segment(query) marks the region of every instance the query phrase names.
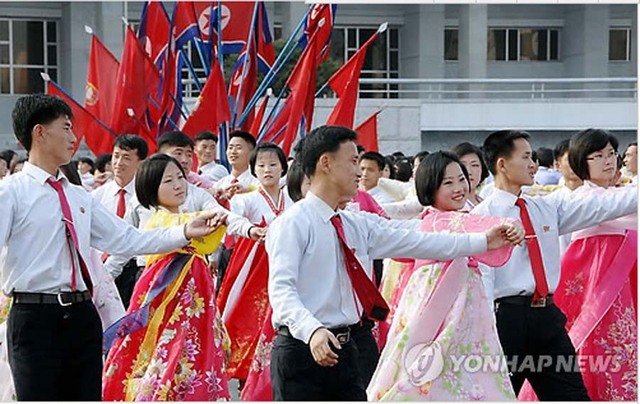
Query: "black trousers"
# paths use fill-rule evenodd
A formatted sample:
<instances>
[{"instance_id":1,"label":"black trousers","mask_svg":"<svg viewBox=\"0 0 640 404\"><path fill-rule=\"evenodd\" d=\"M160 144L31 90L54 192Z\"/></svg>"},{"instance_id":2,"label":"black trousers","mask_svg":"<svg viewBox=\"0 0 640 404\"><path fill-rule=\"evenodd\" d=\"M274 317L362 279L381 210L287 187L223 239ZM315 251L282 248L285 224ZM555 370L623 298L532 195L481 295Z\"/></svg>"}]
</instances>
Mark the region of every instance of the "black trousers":
<instances>
[{"instance_id":1,"label":"black trousers","mask_svg":"<svg viewBox=\"0 0 640 404\"><path fill-rule=\"evenodd\" d=\"M317 364L313 358L308 345L294 338L278 335L274 343L271 360L271 377L274 401L366 401L365 387L362 382L358 365L358 352L354 339L341 346L342 349L338 351L338 363L332 367L323 367Z\"/></svg>"},{"instance_id":2,"label":"black trousers","mask_svg":"<svg viewBox=\"0 0 640 404\"><path fill-rule=\"evenodd\" d=\"M216 286L216 295L219 291L226 271L226 269L229 264L230 259L233 252L233 248L227 249L223 244L222 250L220 254L217 271Z\"/></svg>"},{"instance_id":3,"label":"black trousers","mask_svg":"<svg viewBox=\"0 0 640 404\"><path fill-rule=\"evenodd\" d=\"M129 260L124 266L122 273L117 277L115 279L116 286L125 309L129 307L132 294L135 284L141 273L141 268L137 264L136 258Z\"/></svg>"},{"instance_id":4,"label":"black trousers","mask_svg":"<svg viewBox=\"0 0 640 404\"><path fill-rule=\"evenodd\" d=\"M371 330L374 324L372 320L363 320L363 330L353 335L352 338L355 343L357 351L357 362L360 373L360 380L365 389L365 391L377 367L380 356L380 353L375 339Z\"/></svg>"},{"instance_id":5,"label":"black trousers","mask_svg":"<svg viewBox=\"0 0 640 404\"><path fill-rule=\"evenodd\" d=\"M511 375L511 381L517 396L526 378L529 381L540 401L590 401L579 368L572 366L568 368L566 363L575 363L576 357L575 349L565 329L566 317L557 306L553 305L543 308L532 308L528 306L500 303L496 311L497 326L499 337Z\"/></svg>"},{"instance_id":6,"label":"black trousers","mask_svg":"<svg viewBox=\"0 0 640 404\"><path fill-rule=\"evenodd\" d=\"M8 319L7 326L8 357L18 401L101 401L102 361L102 330L100 318L92 302L88 301L63 307L57 304L14 304L11 308Z\"/></svg>"}]
</instances>

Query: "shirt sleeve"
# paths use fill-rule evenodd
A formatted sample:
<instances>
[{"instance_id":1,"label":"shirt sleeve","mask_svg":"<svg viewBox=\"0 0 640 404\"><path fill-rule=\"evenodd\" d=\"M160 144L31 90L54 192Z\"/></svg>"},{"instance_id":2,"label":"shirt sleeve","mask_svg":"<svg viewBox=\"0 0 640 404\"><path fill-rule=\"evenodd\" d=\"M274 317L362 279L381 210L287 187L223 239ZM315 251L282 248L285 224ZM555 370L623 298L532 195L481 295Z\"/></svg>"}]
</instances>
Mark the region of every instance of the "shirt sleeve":
<instances>
[{"instance_id":1,"label":"shirt sleeve","mask_svg":"<svg viewBox=\"0 0 640 404\"><path fill-rule=\"evenodd\" d=\"M0 221L0 246L6 245L10 234L13 220L15 199L9 185L5 181L4 185L0 180L0 218L2 218Z\"/></svg>"},{"instance_id":2,"label":"shirt sleeve","mask_svg":"<svg viewBox=\"0 0 640 404\"><path fill-rule=\"evenodd\" d=\"M608 188L606 193L586 196L576 192L571 193L561 198L550 198L544 197L544 200L555 205L558 212L558 226L559 234L565 234L592 226L606 221L615 219L622 216L629 215L637 211L638 198L637 187L624 187L620 188Z\"/></svg>"},{"instance_id":3,"label":"shirt sleeve","mask_svg":"<svg viewBox=\"0 0 640 404\"><path fill-rule=\"evenodd\" d=\"M392 257L402 257L422 259L428 259L447 260L462 256L468 256L477 254L487 250L486 233L451 234L423 232L406 228L398 229L380 225L368 216L364 216L360 219L365 222L368 238L367 243L369 247L368 254L373 259Z\"/></svg>"},{"instance_id":4,"label":"shirt sleeve","mask_svg":"<svg viewBox=\"0 0 640 404\"><path fill-rule=\"evenodd\" d=\"M267 251L270 269L269 273L268 292L274 315L282 325L286 325L293 337L308 344L314 331L323 326L303 304L297 290L298 277L305 246L308 241L308 236L305 231L301 219L294 220L277 220L273 222L267 234L265 245Z\"/></svg>"},{"instance_id":5,"label":"shirt sleeve","mask_svg":"<svg viewBox=\"0 0 640 404\"><path fill-rule=\"evenodd\" d=\"M396 219L409 219L414 218L421 214L424 208L420 203L417 198L417 196L411 196L406 199L399 202L386 203L381 205L384 210L391 218Z\"/></svg>"},{"instance_id":6,"label":"shirt sleeve","mask_svg":"<svg viewBox=\"0 0 640 404\"><path fill-rule=\"evenodd\" d=\"M136 255L161 253L168 252L186 245L188 241L184 234L184 226L178 226L140 231L106 210L99 202L92 198L91 237L91 246L107 253L132 257Z\"/></svg>"}]
</instances>

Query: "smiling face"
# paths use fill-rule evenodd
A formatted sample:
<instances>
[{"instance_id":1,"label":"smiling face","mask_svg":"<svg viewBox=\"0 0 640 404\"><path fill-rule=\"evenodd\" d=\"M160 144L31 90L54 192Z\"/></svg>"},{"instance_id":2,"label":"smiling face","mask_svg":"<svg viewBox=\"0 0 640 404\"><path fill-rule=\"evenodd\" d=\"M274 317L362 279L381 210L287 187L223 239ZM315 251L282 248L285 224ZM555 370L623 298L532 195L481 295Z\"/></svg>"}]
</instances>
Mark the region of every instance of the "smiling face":
<instances>
[{"instance_id":1,"label":"smiling face","mask_svg":"<svg viewBox=\"0 0 640 404\"><path fill-rule=\"evenodd\" d=\"M126 186L133 179L138 168L142 162L139 157L136 149L128 150L124 150L117 146L113 150L111 162L112 170L114 174L114 178L117 184L122 187Z\"/></svg>"},{"instance_id":2,"label":"smiling face","mask_svg":"<svg viewBox=\"0 0 640 404\"><path fill-rule=\"evenodd\" d=\"M612 183L617 171L616 163L617 155L616 151L610 143L608 143L603 149L592 152L586 157L589 171L589 180L594 183L605 187Z\"/></svg>"},{"instance_id":3,"label":"smiling face","mask_svg":"<svg viewBox=\"0 0 640 404\"><path fill-rule=\"evenodd\" d=\"M195 153L201 166L210 163L216 159L216 148L217 146L216 142L210 139L204 139L196 142L195 149Z\"/></svg>"},{"instance_id":4,"label":"smiling face","mask_svg":"<svg viewBox=\"0 0 640 404\"><path fill-rule=\"evenodd\" d=\"M172 162L169 162L164 171L158 190L158 201L159 205L173 212L178 212L179 206L183 204L186 198L187 182L179 167Z\"/></svg>"},{"instance_id":5,"label":"smiling face","mask_svg":"<svg viewBox=\"0 0 640 404\"><path fill-rule=\"evenodd\" d=\"M230 164L235 168L240 171L244 171L249 168L249 164L252 147L245 140L240 137L232 137L229 142L226 153L227 153L227 158Z\"/></svg>"},{"instance_id":6,"label":"smiling face","mask_svg":"<svg viewBox=\"0 0 640 404\"><path fill-rule=\"evenodd\" d=\"M509 157L500 157L497 163L498 169L504 174L504 178L513 186L529 186L533 185L536 172L536 165L532 159L532 150L528 141L522 138L514 139L514 149Z\"/></svg>"},{"instance_id":7,"label":"smiling face","mask_svg":"<svg viewBox=\"0 0 640 404\"><path fill-rule=\"evenodd\" d=\"M626 167L633 175L637 175L637 145L631 145L626 149L624 157L624 163Z\"/></svg>"},{"instance_id":8,"label":"smiling face","mask_svg":"<svg viewBox=\"0 0 640 404\"><path fill-rule=\"evenodd\" d=\"M442 211L453 211L463 209L467 195L469 191L469 183L464 175L461 167L457 162L452 162L447 165L445 170L442 183L436 192L433 205L436 208Z\"/></svg>"},{"instance_id":9,"label":"smiling face","mask_svg":"<svg viewBox=\"0 0 640 404\"><path fill-rule=\"evenodd\" d=\"M280 179L282 175L283 168L277 154L272 151L262 151L257 154L254 169L256 176L264 188L278 187Z\"/></svg>"},{"instance_id":10,"label":"smiling face","mask_svg":"<svg viewBox=\"0 0 640 404\"><path fill-rule=\"evenodd\" d=\"M359 181L361 174L358 162L359 157L356 145L353 141L347 141L340 144L340 148L334 153L327 153L329 161L328 166L328 171L331 181L341 197L354 198L357 194L357 190Z\"/></svg>"}]
</instances>

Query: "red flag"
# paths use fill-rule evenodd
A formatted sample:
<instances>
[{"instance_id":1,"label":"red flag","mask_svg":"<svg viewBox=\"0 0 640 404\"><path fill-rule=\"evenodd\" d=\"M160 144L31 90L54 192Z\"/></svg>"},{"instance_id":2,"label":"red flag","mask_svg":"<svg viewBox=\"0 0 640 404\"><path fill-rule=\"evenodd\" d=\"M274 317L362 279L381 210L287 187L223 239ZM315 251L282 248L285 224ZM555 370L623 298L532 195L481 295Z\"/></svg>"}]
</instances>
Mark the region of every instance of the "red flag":
<instances>
[{"instance_id":1,"label":"red flag","mask_svg":"<svg viewBox=\"0 0 640 404\"><path fill-rule=\"evenodd\" d=\"M152 98L156 96L159 83L159 72L148 57L132 30L128 26L124 43L122 60L115 85L117 93L110 122L110 127L116 134L137 133L146 139L151 150L155 142L155 137L148 137L146 130L140 130L139 126L147 110L148 96ZM133 110L134 116L129 116L129 110Z\"/></svg>"},{"instance_id":2,"label":"red flag","mask_svg":"<svg viewBox=\"0 0 640 404\"><path fill-rule=\"evenodd\" d=\"M67 103L70 107L74 116L72 121L73 127L73 132L77 139L75 149L79 147L80 141L84 138L86 143L89 148L96 156L106 153L111 153L113 144L116 137L106 126L105 124L99 121L89 112L78 103L56 84L51 81L47 81L47 94L59 97Z\"/></svg>"},{"instance_id":3,"label":"red flag","mask_svg":"<svg viewBox=\"0 0 640 404\"><path fill-rule=\"evenodd\" d=\"M192 138L198 133L204 130L209 130L217 133L219 125L230 120L231 116L229 108L229 104L226 98L226 90L223 76L219 64L216 61L195 106L181 130Z\"/></svg>"},{"instance_id":4,"label":"red flag","mask_svg":"<svg viewBox=\"0 0 640 404\"><path fill-rule=\"evenodd\" d=\"M355 112L358 95L359 79L366 54L367 49L372 42L379 36L380 29L369 38L369 39L339 70L334 73L328 81L329 86L334 90L339 99L326 122L327 125L336 125L349 128L353 128Z\"/></svg>"},{"instance_id":5,"label":"red flag","mask_svg":"<svg viewBox=\"0 0 640 404\"><path fill-rule=\"evenodd\" d=\"M254 118L253 123L250 128L249 133L253 134L257 138L259 133L262 122L264 119L264 117L269 98L269 94L265 94L263 101L259 109Z\"/></svg>"},{"instance_id":6,"label":"red flag","mask_svg":"<svg viewBox=\"0 0 640 404\"><path fill-rule=\"evenodd\" d=\"M96 35L92 35L87 76L87 83L85 89L85 99L84 104L86 109L98 118L108 122L113 112L113 107L116 97L116 88L114 85L116 82L118 71L120 64L116 58L105 46Z\"/></svg>"},{"instance_id":7,"label":"red flag","mask_svg":"<svg viewBox=\"0 0 640 404\"><path fill-rule=\"evenodd\" d=\"M176 1L173 13L172 21L173 25L173 33L178 49L180 48L193 38L199 37L199 32L194 3L190 1Z\"/></svg>"},{"instance_id":8,"label":"red flag","mask_svg":"<svg viewBox=\"0 0 640 404\"><path fill-rule=\"evenodd\" d=\"M304 48L310 38L314 35L318 37L317 41L318 63L323 62L328 57L331 37L335 15L336 5L324 4L312 4L306 21L304 34L300 40Z\"/></svg>"},{"instance_id":9,"label":"red flag","mask_svg":"<svg viewBox=\"0 0 640 404\"><path fill-rule=\"evenodd\" d=\"M147 1L144 6L138 32L139 39L150 58L159 69L161 67L166 50L170 31L170 21L162 3L157 1Z\"/></svg>"},{"instance_id":10,"label":"red flag","mask_svg":"<svg viewBox=\"0 0 640 404\"><path fill-rule=\"evenodd\" d=\"M377 121L377 117L381 110L377 111L360 124L354 131L357 133L357 143L365 148L366 151L373 151L378 152Z\"/></svg>"}]
</instances>

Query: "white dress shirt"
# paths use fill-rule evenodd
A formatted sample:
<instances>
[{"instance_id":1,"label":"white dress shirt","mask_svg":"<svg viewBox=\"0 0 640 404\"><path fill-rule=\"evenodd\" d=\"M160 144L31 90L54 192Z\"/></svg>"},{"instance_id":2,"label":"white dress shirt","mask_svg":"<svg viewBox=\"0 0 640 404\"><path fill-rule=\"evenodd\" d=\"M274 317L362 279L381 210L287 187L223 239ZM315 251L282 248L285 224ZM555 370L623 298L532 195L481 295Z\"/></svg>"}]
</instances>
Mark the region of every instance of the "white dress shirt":
<instances>
[{"instance_id":1,"label":"white dress shirt","mask_svg":"<svg viewBox=\"0 0 640 404\"><path fill-rule=\"evenodd\" d=\"M401 201L389 203L380 204L383 209L391 219L410 219L420 217L425 208L420 203L418 198L416 195L412 195Z\"/></svg>"},{"instance_id":2,"label":"white dress shirt","mask_svg":"<svg viewBox=\"0 0 640 404\"><path fill-rule=\"evenodd\" d=\"M230 201L230 208L231 212L244 217L254 224L260 224L264 218L266 224L270 224L276 217L274 212L265 198L259 191L253 191L248 193L235 195ZM284 209L289 208L294 203L285 190L281 189L279 195L279 201L270 200L273 205L276 209L280 207L283 202Z\"/></svg>"},{"instance_id":3,"label":"white dress shirt","mask_svg":"<svg viewBox=\"0 0 640 404\"><path fill-rule=\"evenodd\" d=\"M379 205L395 202L395 199L393 198L383 190L380 186L375 186L377 187L372 188L367 191L376 201Z\"/></svg>"},{"instance_id":4,"label":"white dress shirt","mask_svg":"<svg viewBox=\"0 0 640 404\"><path fill-rule=\"evenodd\" d=\"M92 196L109 211L115 215L117 211L117 207L119 199L119 194L120 189L125 189L125 198L126 208L128 209L130 205L136 202L135 191L135 178L123 187L120 187L115 180L110 180L106 183L92 192L91 193Z\"/></svg>"},{"instance_id":5,"label":"white dress shirt","mask_svg":"<svg viewBox=\"0 0 640 404\"><path fill-rule=\"evenodd\" d=\"M221 179L229 174L229 173L225 166L212 161L212 162L208 163L204 165L199 168L200 174L203 177L215 183Z\"/></svg>"},{"instance_id":6,"label":"white dress shirt","mask_svg":"<svg viewBox=\"0 0 640 404\"><path fill-rule=\"evenodd\" d=\"M345 266L343 256L335 229L329 220L337 213L321 199L309 191L304 199L296 203L273 222L267 232L266 245L270 268L268 290L273 312L273 324L277 327L283 325L288 326L292 336L306 343L316 329L323 326L330 328L353 324L359 321L361 311L356 306L355 296ZM482 233L457 235L419 232L405 228L396 229L389 225L382 227L379 219L357 212L341 211L341 216L348 245L352 248L370 278L374 259L397 256L421 258L450 259L459 256L472 255L487 250L486 235Z\"/></svg>"},{"instance_id":7,"label":"white dress shirt","mask_svg":"<svg viewBox=\"0 0 640 404\"><path fill-rule=\"evenodd\" d=\"M245 171L237 177L237 182L244 186L247 189L251 187L257 188L261 185L258 179L252 175L249 169ZM215 188L224 188L232 184L235 177L231 174L229 174L218 181L214 185Z\"/></svg>"},{"instance_id":8,"label":"white dress shirt","mask_svg":"<svg viewBox=\"0 0 640 404\"><path fill-rule=\"evenodd\" d=\"M249 220L224 208L217 202L213 196L206 191L192 184L187 184L187 195L185 201L179 208L181 213L190 213L204 211L222 211L227 213L227 233L240 236L248 237L252 224ZM137 228L143 228L155 210L143 207L136 199L136 204L132 206L128 206L124 219L125 222ZM128 255L111 255L105 263L105 268L111 273L114 278L121 273L123 266L134 256ZM141 256L136 259L139 266L145 266L145 258Z\"/></svg>"},{"instance_id":9,"label":"white dress shirt","mask_svg":"<svg viewBox=\"0 0 640 404\"><path fill-rule=\"evenodd\" d=\"M613 188L607 190L607 193L586 198L571 193L563 196L555 193L544 196L531 197L524 195L529 215L539 242L550 294L554 292L559 282L560 266L559 235L566 234L609 220L635 212L638 203L637 188ZM490 302L502 297L521 295L533 295L535 284L526 243L521 245L514 247L511 257L505 265L495 268L491 268L481 265L486 292ZM493 192L471 212L473 213L494 216L520 219L520 210L515 204L517 196L494 187Z\"/></svg>"},{"instance_id":10,"label":"white dress shirt","mask_svg":"<svg viewBox=\"0 0 640 404\"><path fill-rule=\"evenodd\" d=\"M15 291L23 292L56 293L71 290L71 257L68 249L62 212L58 194L45 180L53 177L40 168L27 162L22 171L0 183L0 240L8 251L2 264L3 292L9 296ZM90 259L90 248L94 247L105 252L131 255L159 253L176 249L187 244L183 226L141 232L125 223L105 208L81 187L70 184L64 176L58 173L58 179L62 179L64 189L72 214L81 254L85 261ZM78 290L87 289L77 273Z\"/></svg>"}]
</instances>

